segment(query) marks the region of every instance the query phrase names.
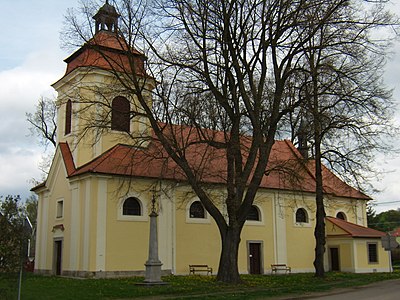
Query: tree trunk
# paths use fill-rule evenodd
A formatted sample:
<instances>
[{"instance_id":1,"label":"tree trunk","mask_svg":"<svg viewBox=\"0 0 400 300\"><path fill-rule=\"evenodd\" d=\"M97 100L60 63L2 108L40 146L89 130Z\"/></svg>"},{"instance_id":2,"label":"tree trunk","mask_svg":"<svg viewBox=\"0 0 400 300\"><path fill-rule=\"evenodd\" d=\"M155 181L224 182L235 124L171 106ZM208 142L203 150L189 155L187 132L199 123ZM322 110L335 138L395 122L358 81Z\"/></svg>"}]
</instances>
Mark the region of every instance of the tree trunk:
<instances>
[{"instance_id":1,"label":"tree trunk","mask_svg":"<svg viewBox=\"0 0 400 300\"><path fill-rule=\"evenodd\" d=\"M221 232L221 236L222 246L220 259L217 277L217 280L222 282L236 284L241 282L241 281L238 269L238 251L239 247L240 239L241 228L234 227L228 226L225 232Z\"/></svg>"},{"instance_id":2,"label":"tree trunk","mask_svg":"<svg viewBox=\"0 0 400 300\"><path fill-rule=\"evenodd\" d=\"M324 277L324 257L326 240L325 235L325 213L322 196L317 194L316 199L317 203L316 224L314 234L316 240L315 255L314 265L315 269L315 277Z\"/></svg>"},{"instance_id":3,"label":"tree trunk","mask_svg":"<svg viewBox=\"0 0 400 300\"><path fill-rule=\"evenodd\" d=\"M325 235L325 212L323 198L323 185L322 170L320 142L317 138L315 146L316 149L315 154L315 167L316 189L316 224L314 232L315 240L316 240L314 265L315 269L315 277L324 277L325 272L324 269L324 257L326 240Z\"/></svg>"},{"instance_id":4,"label":"tree trunk","mask_svg":"<svg viewBox=\"0 0 400 300\"><path fill-rule=\"evenodd\" d=\"M322 160L321 145L323 136L322 123L322 115L319 110L321 103L320 105L318 90L319 85L318 78L319 74L316 65L314 53L311 53L310 58L310 67L312 75L312 105L314 128L314 139L315 143L314 147L315 153L315 170L316 190L315 188L316 196L316 224L314 232L315 242L316 240L315 251L315 259L313 263L315 268L315 277L324 277L325 272L324 267L324 257L326 240L325 235L325 213L323 197L324 197L322 167Z\"/></svg>"}]
</instances>

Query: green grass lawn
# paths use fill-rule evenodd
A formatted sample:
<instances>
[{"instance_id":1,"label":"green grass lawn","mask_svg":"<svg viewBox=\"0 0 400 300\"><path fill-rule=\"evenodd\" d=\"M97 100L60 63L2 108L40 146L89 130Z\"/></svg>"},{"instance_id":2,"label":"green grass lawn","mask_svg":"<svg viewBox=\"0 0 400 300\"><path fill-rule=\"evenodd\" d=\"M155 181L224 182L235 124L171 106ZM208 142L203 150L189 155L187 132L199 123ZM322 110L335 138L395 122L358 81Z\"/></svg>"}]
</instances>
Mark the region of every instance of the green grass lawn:
<instances>
[{"instance_id":1,"label":"green grass lawn","mask_svg":"<svg viewBox=\"0 0 400 300\"><path fill-rule=\"evenodd\" d=\"M310 292L319 292L337 288L363 285L377 281L400 278L400 270L393 273L360 274L342 273L328 273L325 279L317 279L311 274L271 275L242 275L243 283L239 285L229 285L216 282L214 276L168 276L162 278L169 285L148 287L134 284L144 281L142 277L118 279L76 279L23 274L21 300L34 299L77 299L132 299L136 298L149 299L183 299L187 298L206 299L258 299L289 294L294 294L298 295ZM18 279L18 274L8 275L0 274L0 300L17 299Z\"/></svg>"}]
</instances>

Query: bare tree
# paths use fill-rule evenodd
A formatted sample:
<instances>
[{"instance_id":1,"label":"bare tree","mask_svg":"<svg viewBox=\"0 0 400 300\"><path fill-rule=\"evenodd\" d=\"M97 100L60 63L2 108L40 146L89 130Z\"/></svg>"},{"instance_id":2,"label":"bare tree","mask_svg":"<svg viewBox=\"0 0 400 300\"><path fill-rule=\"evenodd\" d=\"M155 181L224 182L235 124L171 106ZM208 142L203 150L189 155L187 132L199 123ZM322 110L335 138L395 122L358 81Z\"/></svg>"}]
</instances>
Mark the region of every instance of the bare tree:
<instances>
[{"instance_id":1,"label":"bare tree","mask_svg":"<svg viewBox=\"0 0 400 300\"><path fill-rule=\"evenodd\" d=\"M56 115L56 105L55 100L45 97L41 97L36 105L34 113L26 113L27 120L30 124L30 130L32 134L38 137L40 142L43 146L47 147L49 143L56 147L56 134L57 130Z\"/></svg>"},{"instance_id":2,"label":"bare tree","mask_svg":"<svg viewBox=\"0 0 400 300\"><path fill-rule=\"evenodd\" d=\"M351 184L362 190L366 182L366 174L371 172L371 162L376 151L386 152L391 149L385 138L392 136L394 127L391 122L393 103L390 98L391 94L382 83L382 72L389 36L386 40L375 41L371 36L371 31L380 27L395 23L393 18L378 5L372 11L361 18L357 18L359 8L350 4L337 11L333 23L327 22L311 40L303 58L305 59L304 78L301 82L299 95L305 99L302 107L298 112L297 119L307 123L308 133L300 132L301 139L307 139L312 146L314 168L316 183L316 225L314 234L316 241L314 266L318 277L324 276L325 228L324 190L323 179L323 161L344 180L352 178ZM355 20L353 22L342 22L342 18ZM311 22L310 29L314 27Z\"/></svg>"},{"instance_id":3,"label":"bare tree","mask_svg":"<svg viewBox=\"0 0 400 300\"><path fill-rule=\"evenodd\" d=\"M53 151L48 151L48 146L51 145L53 146L51 150L54 150L57 145L56 142L57 124L56 119L57 109L55 100L50 98L41 97L35 107L35 113L26 113L26 118L30 125L29 130L30 128L31 135L37 137L39 145L43 147L43 152L41 160L38 167L42 174L42 180L48 175L48 171L50 167L52 160L54 154ZM31 182L38 182L38 180L33 178Z\"/></svg>"},{"instance_id":4,"label":"bare tree","mask_svg":"<svg viewBox=\"0 0 400 300\"><path fill-rule=\"evenodd\" d=\"M113 2L121 21L115 33L121 56L110 52L101 45L91 18L94 14L94 4L87 1L82 10L83 18L79 18L77 11L70 11L67 21L70 26L66 31L67 41L75 45L83 42L87 48L97 52L107 64L106 69L116 78L118 85L111 84L108 91L98 90L97 100L80 98L80 103L86 103L85 107L96 106L96 114L88 117L81 131L81 136L90 129L100 132L109 128L110 95L115 94L117 85L120 92L135 96L132 106L136 108L129 113L132 118L143 118L151 127L153 133L151 138L157 140L168 158L174 162L217 225L221 236L222 247L217 279L226 282L235 283L240 281L237 263L241 231L266 171L270 154L281 119L298 107L304 107L307 99L289 97L291 83L296 81L304 68L304 62L311 42L327 24L351 24L357 22L352 14L341 15L337 20L338 13L349 6L349 0L338 0L294 1L290 0L186 1L163 0L150 2L122 0ZM212 159L217 153L224 166L224 171L212 175L224 177L226 190L223 205L228 213L226 217L220 204L215 202L207 191L208 187L204 179L205 173L209 175ZM195 162L189 154L191 149L196 149L197 156ZM143 141L143 136L130 135L131 139ZM152 102L147 99L151 92L153 96ZM147 56L142 55L137 49L141 49ZM142 63L147 59L146 70Z\"/></svg>"}]
</instances>

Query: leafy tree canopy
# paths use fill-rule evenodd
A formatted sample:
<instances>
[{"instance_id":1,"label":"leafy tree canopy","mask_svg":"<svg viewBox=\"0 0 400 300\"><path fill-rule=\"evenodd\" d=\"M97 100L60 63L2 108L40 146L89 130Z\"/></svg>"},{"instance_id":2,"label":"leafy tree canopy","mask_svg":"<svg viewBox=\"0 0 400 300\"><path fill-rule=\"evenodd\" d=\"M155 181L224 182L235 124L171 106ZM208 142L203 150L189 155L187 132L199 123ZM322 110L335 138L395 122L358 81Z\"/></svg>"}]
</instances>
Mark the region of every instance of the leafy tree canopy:
<instances>
[{"instance_id":1,"label":"leafy tree canopy","mask_svg":"<svg viewBox=\"0 0 400 300\"><path fill-rule=\"evenodd\" d=\"M10 196L0 197L0 272L14 272L20 267L21 257L25 254L24 251L29 232L26 227L25 218L25 211L19 196Z\"/></svg>"},{"instance_id":2,"label":"leafy tree canopy","mask_svg":"<svg viewBox=\"0 0 400 300\"><path fill-rule=\"evenodd\" d=\"M387 210L389 211L382 212L374 216L370 217L370 220L369 227L382 231L386 232L391 231L399 227L400 227L400 211L398 210Z\"/></svg>"}]
</instances>

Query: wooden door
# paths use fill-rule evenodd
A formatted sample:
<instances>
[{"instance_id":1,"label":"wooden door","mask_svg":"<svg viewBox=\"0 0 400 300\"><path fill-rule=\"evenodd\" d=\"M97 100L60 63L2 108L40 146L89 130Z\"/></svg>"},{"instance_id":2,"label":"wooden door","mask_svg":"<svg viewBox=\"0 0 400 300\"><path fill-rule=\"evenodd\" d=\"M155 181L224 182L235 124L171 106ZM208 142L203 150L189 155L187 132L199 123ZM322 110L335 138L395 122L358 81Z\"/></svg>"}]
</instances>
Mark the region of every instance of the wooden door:
<instances>
[{"instance_id":1,"label":"wooden door","mask_svg":"<svg viewBox=\"0 0 400 300\"><path fill-rule=\"evenodd\" d=\"M331 248L329 248L330 252L330 257L331 271L340 271L339 254L339 248L335 247Z\"/></svg>"},{"instance_id":2,"label":"wooden door","mask_svg":"<svg viewBox=\"0 0 400 300\"><path fill-rule=\"evenodd\" d=\"M54 243L54 274L57 275L61 275L62 257L62 240L56 240Z\"/></svg>"},{"instance_id":3,"label":"wooden door","mask_svg":"<svg viewBox=\"0 0 400 300\"><path fill-rule=\"evenodd\" d=\"M261 274L261 244L259 243L249 243L249 258L250 274Z\"/></svg>"}]
</instances>

